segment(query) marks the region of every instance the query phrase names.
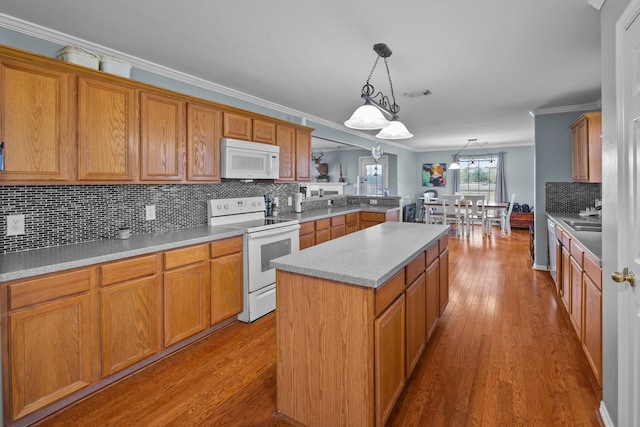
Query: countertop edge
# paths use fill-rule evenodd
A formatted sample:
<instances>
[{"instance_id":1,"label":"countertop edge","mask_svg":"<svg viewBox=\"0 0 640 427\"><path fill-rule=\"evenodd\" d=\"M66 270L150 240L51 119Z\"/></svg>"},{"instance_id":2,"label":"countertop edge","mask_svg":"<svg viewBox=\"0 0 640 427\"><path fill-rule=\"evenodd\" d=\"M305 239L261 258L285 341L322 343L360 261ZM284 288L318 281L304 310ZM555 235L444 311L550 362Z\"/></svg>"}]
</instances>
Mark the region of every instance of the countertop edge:
<instances>
[{"instance_id":1,"label":"countertop edge","mask_svg":"<svg viewBox=\"0 0 640 427\"><path fill-rule=\"evenodd\" d=\"M591 256L599 261L600 267L602 267L602 232L597 232L585 231L577 232L571 229L569 226L561 224L563 219L577 220L584 220L585 218L581 217L576 213L568 213L546 212L547 217L556 223L574 239L578 241L588 251Z\"/></svg>"}]
</instances>

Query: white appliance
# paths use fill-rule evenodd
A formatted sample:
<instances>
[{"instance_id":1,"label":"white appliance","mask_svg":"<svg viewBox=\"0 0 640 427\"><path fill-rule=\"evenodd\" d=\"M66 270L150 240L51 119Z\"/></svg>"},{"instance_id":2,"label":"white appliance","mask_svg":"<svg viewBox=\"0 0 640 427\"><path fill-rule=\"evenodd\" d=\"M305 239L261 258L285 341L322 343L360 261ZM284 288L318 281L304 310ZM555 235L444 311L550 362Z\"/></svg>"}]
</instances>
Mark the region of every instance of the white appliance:
<instances>
[{"instance_id":1,"label":"white appliance","mask_svg":"<svg viewBox=\"0 0 640 427\"><path fill-rule=\"evenodd\" d=\"M555 223L552 219L548 219L548 264L550 273L556 285L558 284L556 258L556 244Z\"/></svg>"},{"instance_id":2,"label":"white appliance","mask_svg":"<svg viewBox=\"0 0 640 427\"><path fill-rule=\"evenodd\" d=\"M238 315L238 319L245 322L251 322L275 310L276 300L275 269L270 267L270 260L299 251L299 221L265 217L265 206L263 197L249 197L247 198L219 199L209 200L207 204L209 224L215 226L222 226L244 230L243 241L243 311Z\"/></svg>"},{"instance_id":3,"label":"white appliance","mask_svg":"<svg viewBox=\"0 0 640 427\"><path fill-rule=\"evenodd\" d=\"M224 138L221 141L221 177L229 179L279 179L279 147L272 145L234 139Z\"/></svg>"}]
</instances>

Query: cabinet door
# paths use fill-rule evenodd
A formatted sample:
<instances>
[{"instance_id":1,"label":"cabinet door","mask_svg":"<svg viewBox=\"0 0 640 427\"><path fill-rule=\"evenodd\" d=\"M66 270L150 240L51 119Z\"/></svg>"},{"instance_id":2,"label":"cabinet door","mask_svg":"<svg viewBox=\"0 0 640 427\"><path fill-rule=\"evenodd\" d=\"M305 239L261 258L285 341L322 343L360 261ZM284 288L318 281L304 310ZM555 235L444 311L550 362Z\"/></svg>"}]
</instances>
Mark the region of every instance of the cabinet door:
<instances>
[{"instance_id":1,"label":"cabinet door","mask_svg":"<svg viewBox=\"0 0 640 427\"><path fill-rule=\"evenodd\" d=\"M311 132L300 130L296 130L296 181L311 181Z\"/></svg>"},{"instance_id":2,"label":"cabinet door","mask_svg":"<svg viewBox=\"0 0 640 427\"><path fill-rule=\"evenodd\" d=\"M107 376L131 365L157 352L160 347L162 294L158 276L152 276L108 286L100 291L102 346L102 356L103 376Z\"/></svg>"},{"instance_id":3,"label":"cabinet door","mask_svg":"<svg viewBox=\"0 0 640 427\"><path fill-rule=\"evenodd\" d=\"M79 159L78 170L78 179L90 181L132 181L135 177L134 169L137 145L136 106L135 89L126 86L85 77L78 77L78 152Z\"/></svg>"},{"instance_id":4,"label":"cabinet door","mask_svg":"<svg viewBox=\"0 0 640 427\"><path fill-rule=\"evenodd\" d=\"M315 232L311 232L311 233L304 234L300 234L299 239L299 246L300 250L305 249L307 248L315 245Z\"/></svg>"},{"instance_id":5,"label":"cabinet door","mask_svg":"<svg viewBox=\"0 0 640 427\"><path fill-rule=\"evenodd\" d=\"M358 213L351 213L346 215L346 225L345 230L347 235L348 234L355 232L359 230L359 223L358 219L359 217Z\"/></svg>"},{"instance_id":6,"label":"cabinet door","mask_svg":"<svg viewBox=\"0 0 640 427\"><path fill-rule=\"evenodd\" d=\"M571 268L570 255L569 251L567 247L563 246L562 249L562 272L561 270L562 278L562 286L563 290L562 297L562 301L568 313L570 310L571 288Z\"/></svg>"},{"instance_id":7,"label":"cabinet door","mask_svg":"<svg viewBox=\"0 0 640 427\"><path fill-rule=\"evenodd\" d=\"M160 180L165 181L179 181L183 179L184 173L186 152L185 143L185 130L186 124L185 119L186 103L181 100L146 91L141 93L141 139L140 179L146 181Z\"/></svg>"},{"instance_id":8,"label":"cabinet door","mask_svg":"<svg viewBox=\"0 0 640 427\"><path fill-rule=\"evenodd\" d=\"M69 74L48 68L43 68L18 61L0 58L0 139L5 145L5 169L0 174L0 181L16 181L53 180L60 181L68 179L68 148L74 145L75 131L70 128L70 79Z\"/></svg>"},{"instance_id":9,"label":"cabinet door","mask_svg":"<svg viewBox=\"0 0 640 427\"><path fill-rule=\"evenodd\" d=\"M9 344L9 357L11 380L11 395L5 397L11 399L11 419L15 420L46 406L57 400L89 385L91 381L90 365L91 317L90 296L85 294L59 300L28 309L9 314L10 339Z\"/></svg>"},{"instance_id":10,"label":"cabinet door","mask_svg":"<svg viewBox=\"0 0 640 427\"><path fill-rule=\"evenodd\" d=\"M258 142L270 144L276 144L276 127L275 123L257 119L253 119L253 141Z\"/></svg>"},{"instance_id":11,"label":"cabinet door","mask_svg":"<svg viewBox=\"0 0 640 427\"><path fill-rule=\"evenodd\" d=\"M438 291L439 307L439 315L441 316L444 312L449 300L449 255L449 251L447 247L439 254L439 287Z\"/></svg>"},{"instance_id":12,"label":"cabinet door","mask_svg":"<svg viewBox=\"0 0 640 427\"><path fill-rule=\"evenodd\" d=\"M210 283L208 266L204 261L196 264L174 269L164 273L164 343L167 347L193 335L209 327L209 317L210 299L209 295Z\"/></svg>"},{"instance_id":13,"label":"cabinet door","mask_svg":"<svg viewBox=\"0 0 640 427\"><path fill-rule=\"evenodd\" d=\"M591 278L586 274L584 274L584 302L584 331L583 348L589 362L596 378L599 384L602 384L602 295L600 290Z\"/></svg>"},{"instance_id":14,"label":"cabinet door","mask_svg":"<svg viewBox=\"0 0 640 427\"><path fill-rule=\"evenodd\" d=\"M563 277L562 258L562 245L560 241L556 239L555 245L556 249L556 255L555 253L556 261L556 278L557 282L556 286L557 288L557 292L562 298L564 293Z\"/></svg>"},{"instance_id":15,"label":"cabinet door","mask_svg":"<svg viewBox=\"0 0 640 427\"><path fill-rule=\"evenodd\" d=\"M328 241L331 240L331 230L329 229L323 229L315 232L315 245L320 244Z\"/></svg>"},{"instance_id":16,"label":"cabinet door","mask_svg":"<svg viewBox=\"0 0 640 427\"><path fill-rule=\"evenodd\" d=\"M433 332L440 313L440 306L438 293L439 289L439 261L437 260L429 265L426 270L426 326L427 340L429 339Z\"/></svg>"},{"instance_id":17,"label":"cabinet door","mask_svg":"<svg viewBox=\"0 0 640 427\"><path fill-rule=\"evenodd\" d=\"M375 339L375 367L376 425L384 426L405 384L405 298L402 294L374 321Z\"/></svg>"},{"instance_id":18,"label":"cabinet door","mask_svg":"<svg viewBox=\"0 0 640 427\"><path fill-rule=\"evenodd\" d=\"M426 337L426 308L425 275L424 272L405 290L406 304L406 360L405 365L407 378L411 375L425 347Z\"/></svg>"},{"instance_id":19,"label":"cabinet door","mask_svg":"<svg viewBox=\"0 0 640 427\"><path fill-rule=\"evenodd\" d=\"M242 253L235 253L217 258L211 260L211 324L213 325L217 323L241 312L243 308L243 272Z\"/></svg>"},{"instance_id":20,"label":"cabinet door","mask_svg":"<svg viewBox=\"0 0 640 427\"><path fill-rule=\"evenodd\" d=\"M296 177L296 173L295 169L296 163L295 153L296 135L295 129L280 125L276 125L276 143L280 148L280 154L279 161L280 163L279 182L293 182Z\"/></svg>"},{"instance_id":21,"label":"cabinet door","mask_svg":"<svg viewBox=\"0 0 640 427\"><path fill-rule=\"evenodd\" d=\"M245 140L252 140L252 120L250 117L228 112L223 112L223 136L227 138L231 138Z\"/></svg>"},{"instance_id":22,"label":"cabinet door","mask_svg":"<svg viewBox=\"0 0 640 427\"><path fill-rule=\"evenodd\" d=\"M582 268L575 259L571 256L570 264L571 286L570 317L576 332L579 339L582 340L582 288L583 282L582 277L583 275Z\"/></svg>"},{"instance_id":23,"label":"cabinet door","mask_svg":"<svg viewBox=\"0 0 640 427\"><path fill-rule=\"evenodd\" d=\"M589 167L588 150L588 145L587 120L583 119L572 127L573 145L573 151L572 155L573 161L573 180L579 182L588 181L588 171Z\"/></svg>"},{"instance_id":24,"label":"cabinet door","mask_svg":"<svg viewBox=\"0 0 640 427\"><path fill-rule=\"evenodd\" d=\"M222 115L221 111L208 107L196 104L189 103L187 107L187 180L194 181L220 182L220 140L222 132Z\"/></svg>"}]
</instances>

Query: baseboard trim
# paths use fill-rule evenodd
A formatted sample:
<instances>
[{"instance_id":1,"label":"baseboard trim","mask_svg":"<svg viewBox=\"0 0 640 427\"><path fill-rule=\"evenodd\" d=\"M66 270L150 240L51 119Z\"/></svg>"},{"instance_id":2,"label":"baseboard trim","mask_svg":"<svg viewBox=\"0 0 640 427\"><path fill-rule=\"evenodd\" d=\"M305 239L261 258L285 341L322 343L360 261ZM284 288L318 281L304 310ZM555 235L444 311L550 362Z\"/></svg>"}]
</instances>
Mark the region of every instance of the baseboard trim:
<instances>
[{"instance_id":1,"label":"baseboard trim","mask_svg":"<svg viewBox=\"0 0 640 427\"><path fill-rule=\"evenodd\" d=\"M534 264L533 267L534 270L549 271L549 269L547 265L544 265Z\"/></svg>"},{"instance_id":2,"label":"baseboard trim","mask_svg":"<svg viewBox=\"0 0 640 427\"><path fill-rule=\"evenodd\" d=\"M599 409L596 412L598 416L599 420L603 426L608 427L615 427L615 425L611 419L606 408L604 401L601 401Z\"/></svg>"}]
</instances>

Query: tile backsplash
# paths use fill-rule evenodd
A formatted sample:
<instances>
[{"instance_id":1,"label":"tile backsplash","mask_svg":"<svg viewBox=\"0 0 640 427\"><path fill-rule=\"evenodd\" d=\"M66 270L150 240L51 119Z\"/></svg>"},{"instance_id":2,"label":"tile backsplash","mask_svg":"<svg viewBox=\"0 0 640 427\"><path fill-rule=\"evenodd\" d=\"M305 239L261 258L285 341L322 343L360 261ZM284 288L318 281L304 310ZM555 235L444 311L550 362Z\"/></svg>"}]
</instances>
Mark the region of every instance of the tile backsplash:
<instances>
[{"instance_id":1,"label":"tile backsplash","mask_svg":"<svg viewBox=\"0 0 640 427\"><path fill-rule=\"evenodd\" d=\"M293 207L286 204L287 197L298 191L298 184L244 183L236 181L228 181L218 184L164 184L49 186L0 186L0 253L5 253L116 237L118 227L129 226L133 235L199 226L207 223L206 201L210 199L257 196L268 194L279 197L281 201L280 212L285 213L293 211ZM6 237L6 215L25 214L25 235ZM145 221L145 205L156 205L156 220Z\"/></svg>"},{"instance_id":2,"label":"tile backsplash","mask_svg":"<svg viewBox=\"0 0 640 427\"><path fill-rule=\"evenodd\" d=\"M601 183L584 183L562 182L545 182L545 212L570 213L578 213L586 208L595 206L595 199L601 199Z\"/></svg>"}]
</instances>

